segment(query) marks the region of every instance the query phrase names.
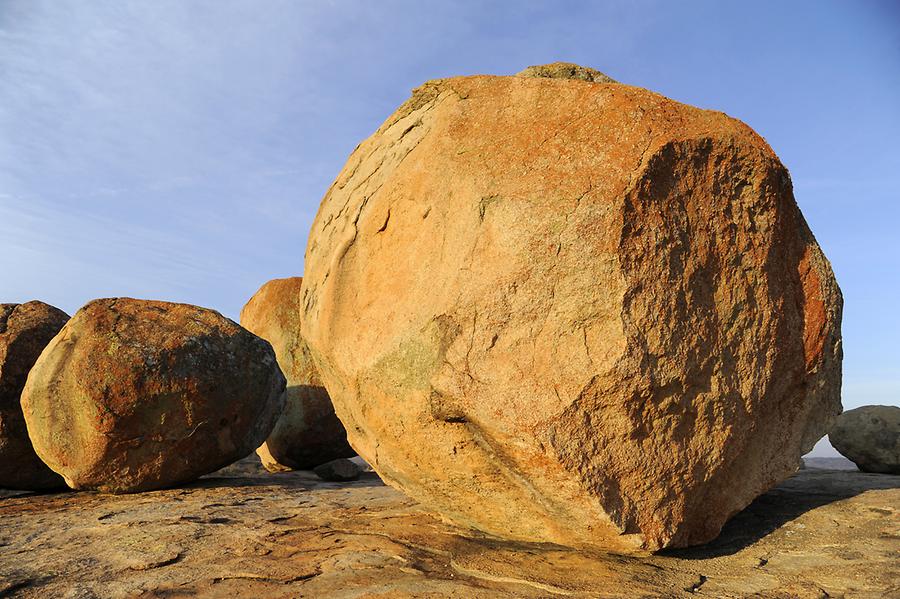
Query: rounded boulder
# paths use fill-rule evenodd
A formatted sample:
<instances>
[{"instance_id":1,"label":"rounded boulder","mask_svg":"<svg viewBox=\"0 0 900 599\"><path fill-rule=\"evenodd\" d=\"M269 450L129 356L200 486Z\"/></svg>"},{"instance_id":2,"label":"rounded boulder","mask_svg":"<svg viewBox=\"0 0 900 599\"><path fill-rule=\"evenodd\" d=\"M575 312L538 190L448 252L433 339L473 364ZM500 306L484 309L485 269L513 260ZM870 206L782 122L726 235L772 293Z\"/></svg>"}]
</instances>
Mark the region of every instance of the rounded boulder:
<instances>
[{"instance_id":1,"label":"rounded boulder","mask_svg":"<svg viewBox=\"0 0 900 599\"><path fill-rule=\"evenodd\" d=\"M535 76L476 76L428 81L355 150L322 201L307 244L301 323L309 347L352 445L383 479L457 523L505 538L638 552L703 543L716 537L727 520L762 493L795 472L800 459L827 430L840 409L841 295L830 267L794 201L789 174L765 141L745 124L722 113L685 105L644 89L616 83L563 78L566 71L552 65Z\"/></svg>"},{"instance_id":2,"label":"rounded boulder","mask_svg":"<svg viewBox=\"0 0 900 599\"><path fill-rule=\"evenodd\" d=\"M269 344L216 312L191 305L125 298L93 300L76 313L44 350L28 377L22 396L22 408L36 453L74 489L92 489L115 493L143 491L178 485L219 469L251 453L269 434L282 408L285 381Z\"/></svg>"},{"instance_id":3,"label":"rounded boulder","mask_svg":"<svg viewBox=\"0 0 900 599\"><path fill-rule=\"evenodd\" d=\"M271 471L298 469L310 469L335 459L355 456L355 452L348 443L345 429L336 415L327 391L323 385L302 335L300 302L303 277L292 277L272 280L263 285L246 304L240 314L241 325L271 343L282 371L287 379L284 402L285 407L269 437L257 450L264 467Z\"/></svg>"},{"instance_id":4,"label":"rounded boulder","mask_svg":"<svg viewBox=\"0 0 900 599\"><path fill-rule=\"evenodd\" d=\"M0 304L0 488L10 488L28 490L42 490L65 487L63 479L44 464L35 452L29 437L20 402L28 374L44 348L65 324L69 318L63 311L39 301L32 301L22 304Z\"/></svg>"},{"instance_id":5,"label":"rounded boulder","mask_svg":"<svg viewBox=\"0 0 900 599\"><path fill-rule=\"evenodd\" d=\"M840 415L829 433L829 440L836 450L856 464L859 469L864 472L892 474L900 475L900 407L885 405L869 405L846 411Z\"/></svg>"}]
</instances>

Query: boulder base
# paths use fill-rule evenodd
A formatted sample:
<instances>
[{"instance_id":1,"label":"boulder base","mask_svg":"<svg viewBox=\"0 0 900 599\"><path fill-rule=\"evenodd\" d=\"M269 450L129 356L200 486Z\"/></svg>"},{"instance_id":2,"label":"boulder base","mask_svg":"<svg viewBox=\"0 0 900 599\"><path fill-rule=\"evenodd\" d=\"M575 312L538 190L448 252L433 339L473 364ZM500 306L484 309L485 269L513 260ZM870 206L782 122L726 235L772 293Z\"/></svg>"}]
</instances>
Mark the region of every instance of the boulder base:
<instances>
[{"instance_id":1,"label":"boulder base","mask_svg":"<svg viewBox=\"0 0 900 599\"><path fill-rule=\"evenodd\" d=\"M390 483L457 523L506 538L639 552L703 543L715 537L727 519L792 472L840 411L840 293L829 265L797 207L787 171L764 140L740 121L627 85L545 77L472 76L427 82L354 152L321 203L307 246L301 323L306 340L354 448Z\"/></svg>"},{"instance_id":2,"label":"boulder base","mask_svg":"<svg viewBox=\"0 0 900 599\"><path fill-rule=\"evenodd\" d=\"M334 459L354 456L355 452L348 443L345 429L336 415L329 396L322 383L302 335L300 320L301 277L272 280L262 286L243 308L240 315L241 325L271 343L281 368L287 380L284 409L269 437L256 451L264 465L270 472L294 469L309 469Z\"/></svg>"},{"instance_id":3,"label":"boulder base","mask_svg":"<svg viewBox=\"0 0 900 599\"><path fill-rule=\"evenodd\" d=\"M214 311L184 304L118 298L95 300L79 310L44 350L31 372L22 395L22 407L36 453L73 488L119 493L149 490L181 484L234 462L252 452L268 436L282 407L285 382L270 345Z\"/></svg>"},{"instance_id":4,"label":"boulder base","mask_svg":"<svg viewBox=\"0 0 900 599\"><path fill-rule=\"evenodd\" d=\"M28 490L41 490L65 487L63 479L44 464L34 451L28 433L20 402L21 394L29 372L46 345L64 325L69 317L63 311L39 301L33 301L22 304L0 304L0 487Z\"/></svg>"}]
</instances>

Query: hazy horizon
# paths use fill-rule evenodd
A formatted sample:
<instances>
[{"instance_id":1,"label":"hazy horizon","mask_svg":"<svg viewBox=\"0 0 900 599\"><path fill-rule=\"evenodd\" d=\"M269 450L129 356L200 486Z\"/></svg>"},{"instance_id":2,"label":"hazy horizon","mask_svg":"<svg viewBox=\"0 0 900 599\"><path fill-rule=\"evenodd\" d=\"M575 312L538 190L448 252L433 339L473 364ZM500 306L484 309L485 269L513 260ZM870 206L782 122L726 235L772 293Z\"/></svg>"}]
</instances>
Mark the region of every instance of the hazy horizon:
<instances>
[{"instance_id":1,"label":"hazy horizon","mask_svg":"<svg viewBox=\"0 0 900 599\"><path fill-rule=\"evenodd\" d=\"M682 102L722 111L744 121L766 138L792 174L797 201L835 271L844 295L844 408L868 404L900 404L900 323L891 304L900 290L896 228L900 218L900 107L900 5L890 2L761 2L750 5L710 2L462 2L420 3L194 1L178 2L8 0L0 5L0 208L3 302L45 301L72 313L92 298L126 296L186 302L211 307L236 320L241 305L268 279L302 274L306 238L319 201L351 151L425 80L456 75L515 73L526 66L564 60L597 68L623 83L646 87ZM825 442L812 455L837 455Z\"/></svg>"}]
</instances>

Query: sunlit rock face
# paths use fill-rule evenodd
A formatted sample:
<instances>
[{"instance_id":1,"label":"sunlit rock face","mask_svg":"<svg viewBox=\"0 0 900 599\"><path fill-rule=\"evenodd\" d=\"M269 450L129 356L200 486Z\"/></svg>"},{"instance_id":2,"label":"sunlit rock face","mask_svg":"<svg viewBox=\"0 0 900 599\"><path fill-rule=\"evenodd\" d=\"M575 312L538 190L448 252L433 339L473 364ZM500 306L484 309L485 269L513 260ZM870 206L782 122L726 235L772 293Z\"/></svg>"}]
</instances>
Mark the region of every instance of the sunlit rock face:
<instances>
[{"instance_id":1,"label":"sunlit rock face","mask_svg":"<svg viewBox=\"0 0 900 599\"><path fill-rule=\"evenodd\" d=\"M21 304L0 304L0 488L9 488L29 490L41 490L65 487L63 479L47 467L36 454L30 441L20 402L21 394L29 372L47 344L65 324L69 318L63 311L39 301L31 301Z\"/></svg>"},{"instance_id":2,"label":"sunlit rock face","mask_svg":"<svg viewBox=\"0 0 900 599\"><path fill-rule=\"evenodd\" d=\"M715 537L729 517L792 472L840 411L841 296L830 267L796 205L788 173L766 142L746 125L724 114L682 104L646 90L603 80L559 77L560 69L533 67L539 76L478 76L428 81L355 151L323 200L311 231L305 259L301 328L352 444L383 478L454 522L506 538L637 552L702 543Z\"/></svg>"},{"instance_id":3,"label":"sunlit rock face","mask_svg":"<svg viewBox=\"0 0 900 599\"><path fill-rule=\"evenodd\" d=\"M355 456L355 452L348 443L345 429L335 414L328 392L323 386L302 334L300 320L300 307L302 276L272 280L263 285L242 309L240 317L241 325L272 344L279 364L287 380L283 411L270 435L256 451L267 470L276 471L295 469L310 469L335 459Z\"/></svg>"},{"instance_id":4,"label":"sunlit rock face","mask_svg":"<svg viewBox=\"0 0 900 599\"><path fill-rule=\"evenodd\" d=\"M214 311L190 305L124 298L94 300L78 311L49 343L29 375L22 397L22 408L36 453L73 488L117 493L143 491L182 484L227 465L253 452L267 438L282 408L285 383L270 344Z\"/></svg>"}]
</instances>

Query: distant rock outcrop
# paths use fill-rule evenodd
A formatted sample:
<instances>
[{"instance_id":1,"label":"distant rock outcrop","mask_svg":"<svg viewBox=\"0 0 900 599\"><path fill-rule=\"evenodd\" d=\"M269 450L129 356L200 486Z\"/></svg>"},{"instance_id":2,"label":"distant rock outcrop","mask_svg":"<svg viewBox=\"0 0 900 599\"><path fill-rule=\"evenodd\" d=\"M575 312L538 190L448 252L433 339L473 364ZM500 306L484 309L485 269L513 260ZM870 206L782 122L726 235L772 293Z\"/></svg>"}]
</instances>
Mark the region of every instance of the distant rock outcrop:
<instances>
[{"instance_id":1,"label":"distant rock outcrop","mask_svg":"<svg viewBox=\"0 0 900 599\"><path fill-rule=\"evenodd\" d=\"M345 429L335 414L329 395L322 383L302 335L300 320L301 277L270 280L261 287L242 309L240 317L241 325L271 343L287 382L284 409L269 437L257 450L263 464L270 471L290 469L309 469L337 458L351 457L356 453L348 443Z\"/></svg>"},{"instance_id":2,"label":"distant rock outcrop","mask_svg":"<svg viewBox=\"0 0 900 599\"><path fill-rule=\"evenodd\" d=\"M20 402L21 394L29 372L44 348L70 318L63 311L39 301L31 301L23 304L0 304L0 487L28 490L42 490L66 486L63 479L47 467L37 456L30 441Z\"/></svg>"},{"instance_id":3,"label":"distant rock outcrop","mask_svg":"<svg viewBox=\"0 0 900 599\"><path fill-rule=\"evenodd\" d=\"M252 452L268 436L282 407L285 382L270 345L214 311L185 304L119 298L95 300L78 311L49 344L33 368L22 395L22 407L36 453L74 489L93 489L117 493L155 489L184 483L234 462Z\"/></svg>"},{"instance_id":4,"label":"distant rock outcrop","mask_svg":"<svg viewBox=\"0 0 900 599\"><path fill-rule=\"evenodd\" d=\"M840 415L829 433L829 441L840 453L855 463L860 470L867 472L893 474L900 474L900 407L884 405L869 405L847 411Z\"/></svg>"},{"instance_id":5,"label":"distant rock outcrop","mask_svg":"<svg viewBox=\"0 0 900 599\"><path fill-rule=\"evenodd\" d=\"M313 225L306 252L302 315L302 331L353 446L386 480L455 522L506 538L638 552L707 542L718 534L726 520L767 489L796 471L800 458L825 433L840 410L841 297L831 269L794 201L789 175L767 143L744 124L719 112L698 109L632 86L540 76L470 76L427 82L353 153L325 197ZM552 65L528 71L558 73Z\"/></svg>"}]
</instances>

